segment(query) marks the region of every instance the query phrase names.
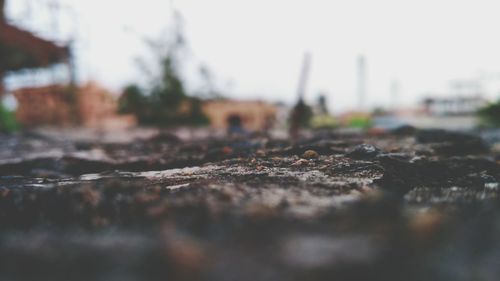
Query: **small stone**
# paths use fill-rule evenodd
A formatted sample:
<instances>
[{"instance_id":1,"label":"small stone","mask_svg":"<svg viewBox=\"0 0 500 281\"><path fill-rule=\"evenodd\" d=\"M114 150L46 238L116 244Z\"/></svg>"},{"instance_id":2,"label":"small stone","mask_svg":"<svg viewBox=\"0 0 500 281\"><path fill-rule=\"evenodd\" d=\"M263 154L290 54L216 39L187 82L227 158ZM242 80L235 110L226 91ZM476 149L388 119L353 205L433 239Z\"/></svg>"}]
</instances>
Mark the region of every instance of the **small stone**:
<instances>
[{"instance_id":1,"label":"small stone","mask_svg":"<svg viewBox=\"0 0 500 281\"><path fill-rule=\"evenodd\" d=\"M86 187L81 190L82 196L82 200L86 203L90 204L92 206L97 206L100 200L101 200L101 196L100 192L89 187Z\"/></svg>"},{"instance_id":2,"label":"small stone","mask_svg":"<svg viewBox=\"0 0 500 281\"><path fill-rule=\"evenodd\" d=\"M390 153L397 153L401 151L401 147L397 146L392 146L394 147L390 147L389 150Z\"/></svg>"},{"instance_id":3,"label":"small stone","mask_svg":"<svg viewBox=\"0 0 500 281\"><path fill-rule=\"evenodd\" d=\"M296 167L300 166L304 166L310 163L309 162L309 161L305 159L299 159L299 160L295 162L292 164L291 165L291 166Z\"/></svg>"},{"instance_id":4,"label":"small stone","mask_svg":"<svg viewBox=\"0 0 500 281\"><path fill-rule=\"evenodd\" d=\"M309 159L316 159L320 156L319 155L316 151L312 150L308 150L303 153L302 158Z\"/></svg>"},{"instance_id":5,"label":"small stone","mask_svg":"<svg viewBox=\"0 0 500 281\"><path fill-rule=\"evenodd\" d=\"M368 144L363 144L356 146L353 150L346 155L346 156L351 158L354 159L363 160L372 159L379 155L381 151L376 147L372 145Z\"/></svg>"},{"instance_id":6,"label":"small stone","mask_svg":"<svg viewBox=\"0 0 500 281\"><path fill-rule=\"evenodd\" d=\"M139 193L135 195L134 198L137 203L144 204L152 202L157 200L160 197L156 194L144 193Z\"/></svg>"},{"instance_id":7,"label":"small stone","mask_svg":"<svg viewBox=\"0 0 500 281\"><path fill-rule=\"evenodd\" d=\"M4 187L0 188L0 197L5 198L3 197L7 197L10 193L10 190L6 188L2 188Z\"/></svg>"},{"instance_id":8,"label":"small stone","mask_svg":"<svg viewBox=\"0 0 500 281\"><path fill-rule=\"evenodd\" d=\"M487 182L489 183L485 183L484 186L486 189L491 190L498 190L499 184L500 183L494 182Z\"/></svg>"},{"instance_id":9,"label":"small stone","mask_svg":"<svg viewBox=\"0 0 500 281\"><path fill-rule=\"evenodd\" d=\"M283 161L283 158L277 157L273 157L271 160L274 162L278 163Z\"/></svg>"},{"instance_id":10,"label":"small stone","mask_svg":"<svg viewBox=\"0 0 500 281\"><path fill-rule=\"evenodd\" d=\"M266 157L267 154L265 154L267 153L263 150L260 149L256 151L255 155L258 157Z\"/></svg>"},{"instance_id":11,"label":"small stone","mask_svg":"<svg viewBox=\"0 0 500 281\"><path fill-rule=\"evenodd\" d=\"M327 165L322 165L318 167L318 170L323 171L324 171L328 170L329 166Z\"/></svg>"},{"instance_id":12,"label":"small stone","mask_svg":"<svg viewBox=\"0 0 500 281\"><path fill-rule=\"evenodd\" d=\"M229 154L233 153L233 149L230 147L226 146L222 148L222 152L225 154Z\"/></svg>"},{"instance_id":13,"label":"small stone","mask_svg":"<svg viewBox=\"0 0 500 281\"><path fill-rule=\"evenodd\" d=\"M439 231L440 231L445 221L445 217L437 211L426 211L428 212L423 212L415 214L409 221L409 228L411 232L420 242L424 242L428 240L432 237Z\"/></svg>"}]
</instances>

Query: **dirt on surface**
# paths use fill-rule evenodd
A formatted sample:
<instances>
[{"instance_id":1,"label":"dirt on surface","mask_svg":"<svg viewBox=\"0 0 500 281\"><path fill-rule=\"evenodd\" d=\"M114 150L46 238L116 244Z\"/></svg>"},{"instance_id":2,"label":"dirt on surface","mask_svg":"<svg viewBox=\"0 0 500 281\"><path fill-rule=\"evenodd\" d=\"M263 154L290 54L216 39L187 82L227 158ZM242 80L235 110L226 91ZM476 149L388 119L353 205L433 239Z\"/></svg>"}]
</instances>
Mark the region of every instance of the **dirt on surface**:
<instances>
[{"instance_id":1,"label":"dirt on surface","mask_svg":"<svg viewBox=\"0 0 500 281\"><path fill-rule=\"evenodd\" d=\"M500 215L499 192L500 170L497 157L483 140L476 135L436 130L404 129L381 135L322 133L297 141L271 139L263 135L186 141L168 134L126 143L76 142L29 133L0 136L0 280L121 280L386 280L497 280L500 273Z\"/></svg>"}]
</instances>

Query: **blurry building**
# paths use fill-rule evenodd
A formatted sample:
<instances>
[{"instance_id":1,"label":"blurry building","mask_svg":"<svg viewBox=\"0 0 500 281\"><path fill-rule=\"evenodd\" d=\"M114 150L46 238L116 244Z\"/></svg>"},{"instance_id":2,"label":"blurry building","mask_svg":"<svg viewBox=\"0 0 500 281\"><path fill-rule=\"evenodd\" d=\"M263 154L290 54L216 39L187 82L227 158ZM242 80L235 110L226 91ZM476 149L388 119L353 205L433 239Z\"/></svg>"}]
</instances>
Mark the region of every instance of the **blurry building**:
<instances>
[{"instance_id":1,"label":"blurry building","mask_svg":"<svg viewBox=\"0 0 500 281\"><path fill-rule=\"evenodd\" d=\"M6 0L0 0L0 96L5 92L4 83L4 79L6 75L16 73L20 71L40 69L46 68L58 64L66 64L70 73L69 77L73 77L72 72L70 48L66 45L61 45L49 40L40 37L28 31L19 28L9 23L6 18L5 11Z\"/></svg>"},{"instance_id":2,"label":"blurry building","mask_svg":"<svg viewBox=\"0 0 500 281\"><path fill-rule=\"evenodd\" d=\"M17 89L8 89L16 98L18 105L16 116L17 120L24 127L49 126L81 126L98 128L119 127L134 125L134 117L116 115L118 103L112 94L94 83L89 83L80 87L74 85L74 77L70 46L42 38L29 31L14 26L6 19L5 10L6 0L0 0L0 96L6 92L4 85L5 77L22 76L40 70L44 71L49 70L56 66L66 66L67 79L60 84L50 83L46 84L34 82L28 87L24 85ZM34 79L38 75L32 75Z\"/></svg>"},{"instance_id":3,"label":"blurry building","mask_svg":"<svg viewBox=\"0 0 500 281\"><path fill-rule=\"evenodd\" d=\"M31 88L24 88L17 90L13 93L17 101L18 105L16 113L16 118L24 127L32 127L44 125L64 126L68 126L76 122L76 117L73 113L74 109L69 106L74 98L74 97L70 95L70 90L60 85L48 85L50 86Z\"/></svg>"},{"instance_id":4,"label":"blurry building","mask_svg":"<svg viewBox=\"0 0 500 281\"><path fill-rule=\"evenodd\" d=\"M92 128L104 127L108 128L125 127L135 125L135 118L131 115L117 115L118 107L118 101L115 94L93 82L90 82L78 89L76 98L78 107L77 110L79 118L80 124L86 127L94 127Z\"/></svg>"},{"instance_id":5,"label":"blurry building","mask_svg":"<svg viewBox=\"0 0 500 281\"><path fill-rule=\"evenodd\" d=\"M392 129L404 125L409 125L420 128L440 128L454 130L469 130L479 126L479 120L476 114L477 110L486 105L488 101L480 95L472 96L427 97L418 106L411 108L400 108L382 115L378 115L373 118L374 126L379 128Z\"/></svg>"},{"instance_id":6,"label":"blurry building","mask_svg":"<svg viewBox=\"0 0 500 281\"><path fill-rule=\"evenodd\" d=\"M210 120L210 124L213 129L226 129L231 125L238 123L240 123L242 128L251 131L261 131L273 128L275 124L278 111L277 107L271 104L261 101L248 101L226 100L216 100L212 101L206 101L203 105L203 111Z\"/></svg>"},{"instance_id":7,"label":"blurry building","mask_svg":"<svg viewBox=\"0 0 500 281\"><path fill-rule=\"evenodd\" d=\"M479 95L475 96L459 96L444 98L427 98L423 100L422 105L426 114L431 115L474 115L477 111L477 110L486 105L487 100Z\"/></svg>"},{"instance_id":8,"label":"blurry building","mask_svg":"<svg viewBox=\"0 0 500 281\"><path fill-rule=\"evenodd\" d=\"M449 93L444 97L436 97L436 95L429 95L429 97L423 100L421 105L425 114L431 115L448 116L461 116L474 115L477 111L477 110L486 105L487 101L483 96L484 90L480 80L474 79L458 79L451 82L449 86Z\"/></svg>"},{"instance_id":9,"label":"blurry building","mask_svg":"<svg viewBox=\"0 0 500 281\"><path fill-rule=\"evenodd\" d=\"M51 85L43 87L26 88L18 89L13 93L18 102L18 107L16 113L16 117L19 123L25 127L50 126L60 127L77 126L104 129L126 128L136 125L135 117L128 115L117 115L118 101L112 93L95 83L91 82L83 86L74 88L60 85Z\"/></svg>"}]
</instances>

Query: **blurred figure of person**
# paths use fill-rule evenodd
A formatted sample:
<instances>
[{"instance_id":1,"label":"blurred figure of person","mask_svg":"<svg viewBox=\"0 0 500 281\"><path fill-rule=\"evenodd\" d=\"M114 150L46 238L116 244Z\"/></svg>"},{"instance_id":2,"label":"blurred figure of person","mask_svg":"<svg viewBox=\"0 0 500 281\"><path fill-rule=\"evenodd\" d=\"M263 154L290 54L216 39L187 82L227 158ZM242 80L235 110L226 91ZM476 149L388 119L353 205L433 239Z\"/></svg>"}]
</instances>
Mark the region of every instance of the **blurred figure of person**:
<instances>
[{"instance_id":1,"label":"blurred figure of person","mask_svg":"<svg viewBox=\"0 0 500 281\"><path fill-rule=\"evenodd\" d=\"M309 121L311 117L311 109L305 103L303 99L299 99L299 100L292 110L290 117L290 125L289 134L292 139L296 139L300 136L300 132L301 128L308 126Z\"/></svg>"},{"instance_id":2,"label":"blurred figure of person","mask_svg":"<svg viewBox=\"0 0 500 281\"><path fill-rule=\"evenodd\" d=\"M245 135L247 132L243 129L241 117L235 114L231 115L227 118L228 126L227 133L230 135Z\"/></svg>"},{"instance_id":3,"label":"blurred figure of person","mask_svg":"<svg viewBox=\"0 0 500 281\"><path fill-rule=\"evenodd\" d=\"M297 139L299 136L301 127L308 126L308 124L312 114L311 109L305 104L304 100L304 96L306 91L308 78L310 69L311 59L311 54L306 52L304 56L302 67L299 78L298 91L298 102L291 111L290 122L289 136L293 139Z\"/></svg>"}]
</instances>

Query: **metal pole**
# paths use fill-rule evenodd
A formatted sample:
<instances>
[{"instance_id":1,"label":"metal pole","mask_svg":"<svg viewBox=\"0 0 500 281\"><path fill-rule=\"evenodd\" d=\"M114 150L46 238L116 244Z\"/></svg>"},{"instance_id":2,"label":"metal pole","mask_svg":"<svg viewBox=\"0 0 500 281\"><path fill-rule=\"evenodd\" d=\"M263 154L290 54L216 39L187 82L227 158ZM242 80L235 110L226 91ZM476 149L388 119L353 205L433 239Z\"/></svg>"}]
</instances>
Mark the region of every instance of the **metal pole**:
<instances>
[{"instance_id":1,"label":"metal pole","mask_svg":"<svg viewBox=\"0 0 500 281\"><path fill-rule=\"evenodd\" d=\"M309 53L305 53L301 72L299 79L298 92L298 96L299 100L303 100L305 95L310 69L311 59L311 54Z\"/></svg>"}]
</instances>

